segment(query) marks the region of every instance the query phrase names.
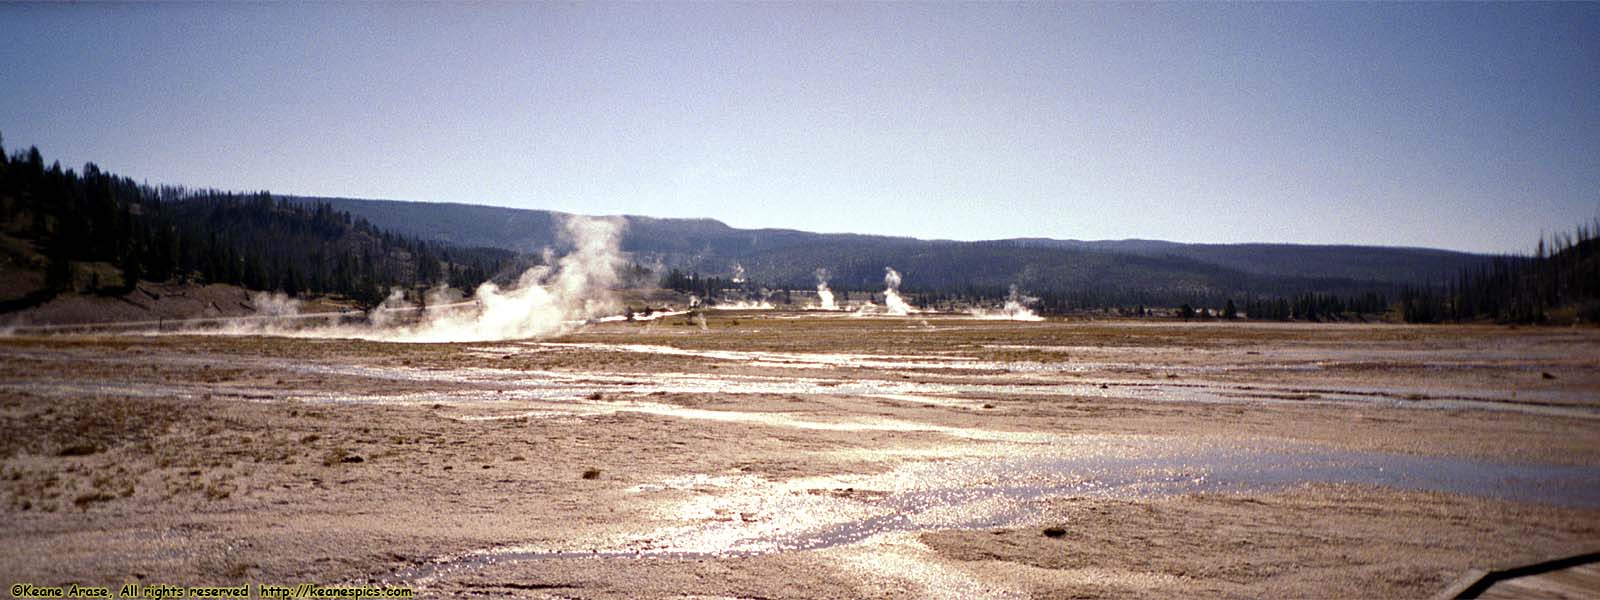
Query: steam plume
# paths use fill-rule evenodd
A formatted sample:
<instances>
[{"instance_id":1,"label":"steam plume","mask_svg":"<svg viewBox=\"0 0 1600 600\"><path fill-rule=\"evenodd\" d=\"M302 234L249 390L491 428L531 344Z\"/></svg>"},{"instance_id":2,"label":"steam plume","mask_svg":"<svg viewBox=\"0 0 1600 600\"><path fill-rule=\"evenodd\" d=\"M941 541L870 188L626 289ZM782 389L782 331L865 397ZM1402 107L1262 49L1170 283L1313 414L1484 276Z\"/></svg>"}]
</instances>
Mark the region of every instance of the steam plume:
<instances>
[{"instance_id":1,"label":"steam plume","mask_svg":"<svg viewBox=\"0 0 1600 600\"><path fill-rule=\"evenodd\" d=\"M884 279L886 288L884 293L887 314L901 316L907 315L915 311L899 294L898 289L902 281L901 275L891 267L886 267L886 274Z\"/></svg>"},{"instance_id":2,"label":"steam plume","mask_svg":"<svg viewBox=\"0 0 1600 600\"><path fill-rule=\"evenodd\" d=\"M982 319L1028 321L1040 321L1045 320L1026 305L1037 302L1037 298L1022 295L1016 285L1012 285L1006 301L1000 310L976 308L970 311L973 316Z\"/></svg>"},{"instance_id":3,"label":"steam plume","mask_svg":"<svg viewBox=\"0 0 1600 600\"><path fill-rule=\"evenodd\" d=\"M574 249L558 259L551 254L548 264L526 270L513 285L503 288L491 281L478 287L471 302L458 302L453 290L438 287L426 294L427 311L408 303L402 290L394 289L383 304L369 312L366 324L294 328L278 325L243 330L225 326L224 333L264 333L317 338L352 338L397 342L475 342L545 337L562 333L593 318L619 311L612 293L623 261L618 244L624 222L619 219L572 216L564 220L561 235ZM260 315L293 315L297 309L293 301L279 294L259 294L252 299ZM415 320L403 318L411 311L418 313Z\"/></svg>"},{"instance_id":4,"label":"steam plume","mask_svg":"<svg viewBox=\"0 0 1600 600\"><path fill-rule=\"evenodd\" d=\"M446 314L425 320L417 326L377 336L391 341L436 342L484 341L543 337L563 332L573 324L618 310L610 289L618 282L618 268L622 262L617 246L623 224L620 220L573 216L564 221L564 234L575 246L570 253L560 258L555 267L539 266L525 271L513 287L502 289L494 282L485 282L474 293L479 310Z\"/></svg>"},{"instance_id":5,"label":"steam plume","mask_svg":"<svg viewBox=\"0 0 1600 600\"><path fill-rule=\"evenodd\" d=\"M739 300L732 302L720 302L710 307L715 310L772 310L776 308L769 300Z\"/></svg>"},{"instance_id":6,"label":"steam plume","mask_svg":"<svg viewBox=\"0 0 1600 600\"><path fill-rule=\"evenodd\" d=\"M415 312L417 307L405 299L404 289L395 286L381 304L370 311L368 315L369 323L375 327L386 327L396 322L402 313Z\"/></svg>"},{"instance_id":7,"label":"steam plume","mask_svg":"<svg viewBox=\"0 0 1600 600\"><path fill-rule=\"evenodd\" d=\"M829 274L826 269L819 268L815 273L817 280L817 292L820 303L819 310L838 310L833 294L828 285L828 278Z\"/></svg>"},{"instance_id":8,"label":"steam plume","mask_svg":"<svg viewBox=\"0 0 1600 600\"><path fill-rule=\"evenodd\" d=\"M289 297L281 292L255 292L249 297L257 315L275 317L287 317L299 315L299 301Z\"/></svg>"}]
</instances>

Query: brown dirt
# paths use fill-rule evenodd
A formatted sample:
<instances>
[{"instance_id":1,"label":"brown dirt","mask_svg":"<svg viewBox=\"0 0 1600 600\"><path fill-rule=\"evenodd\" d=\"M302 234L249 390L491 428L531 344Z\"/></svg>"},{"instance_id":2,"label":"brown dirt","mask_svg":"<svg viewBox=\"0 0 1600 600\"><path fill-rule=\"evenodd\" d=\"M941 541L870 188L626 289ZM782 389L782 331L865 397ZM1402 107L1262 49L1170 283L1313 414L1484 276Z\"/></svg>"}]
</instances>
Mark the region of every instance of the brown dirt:
<instances>
[{"instance_id":1,"label":"brown dirt","mask_svg":"<svg viewBox=\"0 0 1600 600\"><path fill-rule=\"evenodd\" d=\"M700 485L643 495L638 488L697 474L804 486L871 506L888 492L827 487L891 472L907 464L1046 451L1054 446L956 435L966 431L1208 444L1303 443L1346 450L1583 465L1600 463L1593 418L1475 409L1418 409L1388 398L1364 404L1148 401L1118 394L1139 381L1308 388L1423 387L1441 397L1465 388L1511 406L1527 395L1591 409L1600 401L1600 331L1477 327L1196 325L1119 322L1019 324L948 320L777 319L775 314L714 314L708 332L676 320L588 328L558 341L573 343L660 344L688 350L874 354L1086 365L1084 370L1058 373L840 366L798 369L738 359L505 344L404 345L332 340L212 336L0 337L0 543L14 550L0 557L0 582L110 585L132 580L202 583L378 580L426 562L505 545L569 551L622 548L665 528L782 518L757 512L684 517L681 507L740 498L746 484ZM1364 486L1313 484L1284 489L1134 498L1062 497L1035 505L1037 525L895 533L852 545L741 558L624 558L521 561L451 572L419 584L430 596L659 597L690 595L760 597L1099 596L1426 596L1462 569L1581 550L1595 540L1600 511ZM827 391L833 386L863 381L1018 383L1040 380L1112 384L1103 395L1046 396L1017 392L973 394L950 406ZM821 384L802 394L651 390L676 372L727 378L813 378ZM719 420L619 408L610 402L641 403L776 420ZM560 380L571 392L549 399L520 393ZM639 386L608 387L606 376L638 377ZM921 429L817 427L916 423ZM1317 364L1320 368L1284 373L1282 364Z\"/></svg>"}]
</instances>

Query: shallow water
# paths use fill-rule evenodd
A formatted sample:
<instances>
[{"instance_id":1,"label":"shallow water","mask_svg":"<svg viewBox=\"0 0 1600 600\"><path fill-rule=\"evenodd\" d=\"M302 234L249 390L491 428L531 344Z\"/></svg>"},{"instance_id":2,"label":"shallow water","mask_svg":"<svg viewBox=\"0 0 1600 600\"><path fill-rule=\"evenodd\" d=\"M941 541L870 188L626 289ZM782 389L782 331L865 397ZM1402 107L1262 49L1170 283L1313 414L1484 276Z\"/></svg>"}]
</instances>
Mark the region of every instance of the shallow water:
<instances>
[{"instance_id":1,"label":"shallow water","mask_svg":"<svg viewBox=\"0 0 1600 600\"><path fill-rule=\"evenodd\" d=\"M1592 402L1579 391L1523 390L1509 399L1496 391L1436 385L1426 381L1408 386L1292 385L1267 383L1241 384L1194 377L1158 379L1079 375L1070 369L1037 363L990 363L962 357L699 351L687 351L664 346L603 345L602 352L651 352L745 361L751 366L806 366L811 376L674 372L576 371L482 367L420 368L240 357L230 358L228 365L323 376L448 384L438 391L405 394L351 393L288 389L242 390L232 384L165 383L163 391L192 395L249 393L252 397L349 403L374 402L443 402L463 404L512 400L572 401L596 395L638 399L652 394L799 395L869 398L974 409L996 398L1077 399L1107 398L1141 401L1243 404L1318 403L1429 409L1476 409L1600 419L1600 407L1580 405ZM210 364L210 357L152 355L86 358L71 352L7 352L11 358L30 360L89 360L106 363L151 364ZM34 379L0 382L0 387L50 393L51 388L72 389L95 382ZM529 344L478 348L477 352L499 354L516 346L536 352L573 351L574 345ZM150 384L106 384L98 392L148 396ZM940 372L906 372L907 365L942 365L965 374L945 376ZM824 369L867 364L882 365L871 370L832 377ZM968 369L998 370L998 374L980 375ZM1097 363L1085 369L1104 372L1104 364Z\"/></svg>"},{"instance_id":2,"label":"shallow water","mask_svg":"<svg viewBox=\"0 0 1600 600\"><path fill-rule=\"evenodd\" d=\"M216 358L148 347L112 356L71 349L4 351L0 358L16 361L0 388L50 396L177 396L273 402L451 404L437 416L466 422L552 418L580 428L590 416L629 413L710 423L734 435L789 434L760 427L846 432L889 432L895 435L828 435L827 439L879 438L902 444L891 448L852 447L823 452L859 452L851 459L888 472L773 481L744 471L682 474L633 486L624 504L647 515L630 534L594 541L571 539L569 547L499 547L436 561L391 577L416 582L496 563L539 560L696 559L836 548L937 530L1033 527L1048 524L1054 502L1068 498L1152 499L1191 493L1260 494L1308 483L1343 483L1451 493L1549 505L1600 507L1600 467L1488 463L1466 459L1349 452L1308 445L1220 445L1143 437L1110 438L1043 431L1043 421L977 418L989 402L1001 404L995 414L1072 402L1120 408L1143 402L1381 406L1438 409L1471 408L1597 418L1600 408L1562 405L1588 389L1523 390L1510 382L1479 389L1464 378L1437 382L1413 372L1377 377L1284 382L1279 373L1341 368L1380 359L1326 355L1316 362L1204 355L1188 366L1159 364L1159 360L1069 346L1070 362L1006 362L951 354L968 350L946 347L915 355L696 350L654 345L515 343L478 344L437 354L441 364L472 364L445 368L383 365L400 359L389 354L345 364L332 352L309 361L246 355L225 357L232 381L185 380L145 366L215 364ZM1529 363L1499 365L1496 359L1421 352L1402 368L1529 369ZM25 361L118 363L139 368L91 368L89 377L64 369L30 377ZM675 405L702 399L659 395L713 396L722 410ZM671 360L616 360L618 353L671 355ZM498 358L522 352L539 354L508 362ZM783 406L770 413L750 407Z\"/></svg>"},{"instance_id":3,"label":"shallow water","mask_svg":"<svg viewBox=\"0 0 1600 600\"><path fill-rule=\"evenodd\" d=\"M682 523L595 549L498 548L456 557L394 574L393 579L423 583L442 574L507 562L572 559L703 559L822 549L861 542L887 534L955 529L992 529L1043 525L1051 500L1078 497L1149 499L1188 493L1263 493L1307 483L1362 484L1576 507L1600 507L1600 467L1485 462L1464 459L1340 451L1306 445L1235 447L1104 443L1074 446L1064 455L912 462L883 475L818 478L775 482L748 475L690 475L630 489L640 495L691 493L689 499L665 501L659 515Z\"/></svg>"}]
</instances>

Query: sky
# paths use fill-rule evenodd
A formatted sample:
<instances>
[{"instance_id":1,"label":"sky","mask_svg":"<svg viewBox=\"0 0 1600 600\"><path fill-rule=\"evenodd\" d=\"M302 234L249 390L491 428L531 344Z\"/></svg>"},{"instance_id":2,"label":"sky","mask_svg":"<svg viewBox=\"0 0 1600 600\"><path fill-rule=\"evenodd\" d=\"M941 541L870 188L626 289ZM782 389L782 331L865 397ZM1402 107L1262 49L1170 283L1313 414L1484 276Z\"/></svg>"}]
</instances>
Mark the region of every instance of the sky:
<instances>
[{"instance_id":1,"label":"sky","mask_svg":"<svg viewBox=\"0 0 1600 600\"><path fill-rule=\"evenodd\" d=\"M731 225L969 240L1026 237L1418 246L1487 252L1530 251L1540 236L1600 219L1600 3L1432 4L870 3L224 4L0 4L0 132L8 152L31 145L68 167L90 162L142 181L276 193L484 204L582 213L716 218Z\"/></svg>"}]
</instances>

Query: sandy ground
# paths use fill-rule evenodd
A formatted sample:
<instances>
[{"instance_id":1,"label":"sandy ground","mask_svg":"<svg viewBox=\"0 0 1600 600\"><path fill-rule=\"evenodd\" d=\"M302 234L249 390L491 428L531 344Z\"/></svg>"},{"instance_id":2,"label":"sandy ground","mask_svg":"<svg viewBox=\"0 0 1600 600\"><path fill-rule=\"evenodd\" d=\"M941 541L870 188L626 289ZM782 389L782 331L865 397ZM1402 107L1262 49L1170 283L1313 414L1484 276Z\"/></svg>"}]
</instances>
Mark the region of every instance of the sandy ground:
<instances>
[{"instance_id":1,"label":"sandy ground","mask_svg":"<svg viewBox=\"0 0 1600 600\"><path fill-rule=\"evenodd\" d=\"M0 543L0 582L36 584L386 582L412 584L426 597L827 597L1428 596L1468 567L1489 567L1600 548L1600 331L1585 329L1115 322L1021 323L935 317L864 319L768 312L715 312L705 330L683 318L587 327L557 340L431 345L207 335L0 337Z\"/></svg>"}]
</instances>

